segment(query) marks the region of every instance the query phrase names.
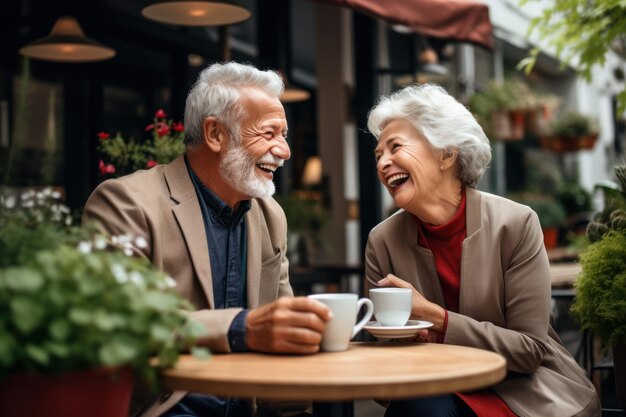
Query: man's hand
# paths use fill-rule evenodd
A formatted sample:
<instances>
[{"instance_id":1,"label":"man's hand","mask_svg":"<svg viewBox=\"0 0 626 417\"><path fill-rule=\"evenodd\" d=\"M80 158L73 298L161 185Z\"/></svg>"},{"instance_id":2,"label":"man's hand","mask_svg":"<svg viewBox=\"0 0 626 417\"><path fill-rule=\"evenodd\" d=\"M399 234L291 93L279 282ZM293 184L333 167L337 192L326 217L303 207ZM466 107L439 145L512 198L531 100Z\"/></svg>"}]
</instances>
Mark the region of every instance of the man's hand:
<instances>
[{"instance_id":1,"label":"man's hand","mask_svg":"<svg viewBox=\"0 0 626 417\"><path fill-rule=\"evenodd\" d=\"M246 320L246 342L249 349L254 351L280 353L295 353L308 354L318 352L321 337L327 321L332 318L332 313L326 306L319 302L305 297L288 298L290 297L282 297L275 302L250 311Z\"/></svg>"}]
</instances>

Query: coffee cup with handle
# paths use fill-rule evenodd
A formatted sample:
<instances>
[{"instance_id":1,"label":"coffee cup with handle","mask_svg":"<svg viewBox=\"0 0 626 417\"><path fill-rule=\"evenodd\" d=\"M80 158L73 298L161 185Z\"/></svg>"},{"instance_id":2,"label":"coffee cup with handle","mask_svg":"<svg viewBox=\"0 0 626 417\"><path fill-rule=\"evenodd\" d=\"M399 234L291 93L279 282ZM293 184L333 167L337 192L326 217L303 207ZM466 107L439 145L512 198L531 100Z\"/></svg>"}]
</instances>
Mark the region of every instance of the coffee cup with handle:
<instances>
[{"instance_id":1,"label":"coffee cup with handle","mask_svg":"<svg viewBox=\"0 0 626 417\"><path fill-rule=\"evenodd\" d=\"M349 343L370 319L373 315L374 307L372 301L367 298L358 298L357 294L347 293L326 293L307 296L324 304L331 310L333 315L332 319L328 322L322 336L321 350L330 352L343 351L348 348ZM364 305L366 308L366 312L363 318L356 324L357 314Z\"/></svg>"},{"instance_id":2,"label":"coffee cup with handle","mask_svg":"<svg viewBox=\"0 0 626 417\"><path fill-rule=\"evenodd\" d=\"M374 315L377 321L383 326L396 327L400 327L405 325L410 317L412 306L412 290L407 288L386 287L384 288L374 288L369 290L369 295L374 305Z\"/></svg>"}]
</instances>

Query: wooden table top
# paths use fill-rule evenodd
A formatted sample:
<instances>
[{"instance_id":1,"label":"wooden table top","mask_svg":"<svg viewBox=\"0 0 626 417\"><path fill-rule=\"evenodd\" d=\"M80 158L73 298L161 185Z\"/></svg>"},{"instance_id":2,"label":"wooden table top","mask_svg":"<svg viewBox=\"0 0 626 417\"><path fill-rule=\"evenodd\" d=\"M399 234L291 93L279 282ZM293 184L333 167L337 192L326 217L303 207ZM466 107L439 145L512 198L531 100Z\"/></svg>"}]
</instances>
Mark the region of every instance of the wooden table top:
<instances>
[{"instance_id":1,"label":"wooden table top","mask_svg":"<svg viewBox=\"0 0 626 417\"><path fill-rule=\"evenodd\" d=\"M206 362L185 354L175 368L164 371L162 375L164 385L172 389L198 392L220 396L233 396L245 398L258 397L288 400L337 401L357 399L381 398L392 399L425 396L471 390L491 386L504 379L506 372L506 360L496 353L468 347L440 344L402 343L352 343L346 352L324 352L311 355L283 355L252 353L215 354Z\"/></svg>"}]
</instances>

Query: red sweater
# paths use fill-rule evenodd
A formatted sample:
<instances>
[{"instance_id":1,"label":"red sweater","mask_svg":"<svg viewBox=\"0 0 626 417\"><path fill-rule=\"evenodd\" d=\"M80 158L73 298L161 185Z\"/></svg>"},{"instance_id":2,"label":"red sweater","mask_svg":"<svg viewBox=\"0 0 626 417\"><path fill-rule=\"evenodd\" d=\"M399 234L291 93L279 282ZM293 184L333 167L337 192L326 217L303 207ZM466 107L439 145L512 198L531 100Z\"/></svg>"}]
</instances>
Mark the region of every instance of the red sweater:
<instances>
[{"instance_id":1,"label":"red sweater","mask_svg":"<svg viewBox=\"0 0 626 417\"><path fill-rule=\"evenodd\" d=\"M446 308L443 332L438 335L438 342L443 343L448 320L448 310L457 313L459 312L459 293L461 276L460 270L462 251L462 244L466 236L466 205L465 190L463 190L460 207L448 224L436 226L421 222L416 216L419 232L418 245L430 249L433 254L437 271L439 278ZM492 389L485 389L467 393L456 393L473 411L479 417L490 417L494 416L509 417L517 417L503 401Z\"/></svg>"}]
</instances>

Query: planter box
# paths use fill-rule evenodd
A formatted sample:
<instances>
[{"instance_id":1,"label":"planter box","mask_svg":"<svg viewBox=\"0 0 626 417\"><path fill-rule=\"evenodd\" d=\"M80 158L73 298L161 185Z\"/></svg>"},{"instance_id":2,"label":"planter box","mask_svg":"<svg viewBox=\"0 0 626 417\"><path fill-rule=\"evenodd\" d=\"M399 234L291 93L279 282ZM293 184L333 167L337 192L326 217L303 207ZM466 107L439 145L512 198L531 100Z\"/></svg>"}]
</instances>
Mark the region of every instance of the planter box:
<instances>
[{"instance_id":1,"label":"planter box","mask_svg":"<svg viewBox=\"0 0 626 417\"><path fill-rule=\"evenodd\" d=\"M10 375L0 381L0 416L77 417L127 417L133 385L133 372L128 368L108 368L102 367L91 370L54 375L44 375L33 373Z\"/></svg>"},{"instance_id":2,"label":"planter box","mask_svg":"<svg viewBox=\"0 0 626 417\"><path fill-rule=\"evenodd\" d=\"M540 144L543 149L557 153L572 152L593 149L598 138L598 134L591 135L588 135L575 138L568 138L556 136L544 136L540 137Z\"/></svg>"}]
</instances>

